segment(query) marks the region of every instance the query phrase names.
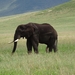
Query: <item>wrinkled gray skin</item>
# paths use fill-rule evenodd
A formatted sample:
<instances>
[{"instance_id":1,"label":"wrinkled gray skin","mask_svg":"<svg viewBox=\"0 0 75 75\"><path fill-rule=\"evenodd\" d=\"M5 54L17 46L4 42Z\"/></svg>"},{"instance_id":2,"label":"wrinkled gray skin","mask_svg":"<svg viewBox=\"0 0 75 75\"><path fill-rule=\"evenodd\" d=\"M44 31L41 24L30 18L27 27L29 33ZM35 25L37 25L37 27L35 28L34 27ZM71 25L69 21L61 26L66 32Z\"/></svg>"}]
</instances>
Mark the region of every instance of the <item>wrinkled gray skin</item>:
<instances>
[{"instance_id":1,"label":"wrinkled gray skin","mask_svg":"<svg viewBox=\"0 0 75 75\"><path fill-rule=\"evenodd\" d=\"M17 45L18 39L23 38L25 37L27 40L27 44L26 42L28 54L29 53L33 52L32 51L32 46L33 48L35 53L38 53L38 47L39 43L46 44L47 45L46 50L46 52L52 52L52 48L53 49L55 53L57 50L57 39L58 41L57 36L58 36L56 31L51 25L46 23L42 24L33 23L29 23L27 24L19 25L16 30L14 36L14 41L13 39L14 45L12 52L13 54L15 52Z\"/></svg>"}]
</instances>

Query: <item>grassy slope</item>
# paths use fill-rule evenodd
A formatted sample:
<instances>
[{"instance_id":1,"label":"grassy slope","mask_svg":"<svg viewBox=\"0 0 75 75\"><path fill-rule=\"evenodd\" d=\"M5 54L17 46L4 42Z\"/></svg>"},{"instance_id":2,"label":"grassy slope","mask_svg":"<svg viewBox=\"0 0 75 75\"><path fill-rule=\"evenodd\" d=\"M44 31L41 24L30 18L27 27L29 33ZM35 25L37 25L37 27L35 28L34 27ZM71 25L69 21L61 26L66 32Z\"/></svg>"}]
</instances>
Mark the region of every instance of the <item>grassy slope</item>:
<instances>
[{"instance_id":1,"label":"grassy slope","mask_svg":"<svg viewBox=\"0 0 75 75\"><path fill-rule=\"evenodd\" d=\"M74 43L75 35L75 5L75 1L73 0L70 1L70 2L57 6L53 8L41 11L35 12L24 14L16 15L0 18L0 49L0 75L31 75L75 75L75 59L74 61L75 53L75 41ZM23 23L27 23L29 22L33 22L42 23L46 22L51 24L57 31L59 36L58 53L54 54L54 53L47 54L45 51L45 45L39 45L39 53L38 55L31 53L33 54L29 55L27 54L25 46L24 47L25 42L24 40L20 40L18 44L18 47L16 52L12 57L11 54L10 56L13 45L14 44L8 45L10 44L6 44L10 41L13 40L14 31L19 24Z\"/></svg>"}]
</instances>

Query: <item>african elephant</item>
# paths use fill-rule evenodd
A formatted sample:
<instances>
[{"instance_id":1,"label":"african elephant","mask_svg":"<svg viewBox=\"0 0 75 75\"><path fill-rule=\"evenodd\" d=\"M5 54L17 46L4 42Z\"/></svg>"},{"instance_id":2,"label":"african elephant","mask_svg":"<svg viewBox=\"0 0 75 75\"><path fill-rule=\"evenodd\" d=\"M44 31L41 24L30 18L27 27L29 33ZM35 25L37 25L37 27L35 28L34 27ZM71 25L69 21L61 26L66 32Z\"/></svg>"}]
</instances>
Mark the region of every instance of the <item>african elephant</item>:
<instances>
[{"instance_id":1,"label":"african elephant","mask_svg":"<svg viewBox=\"0 0 75 75\"><path fill-rule=\"evenodd\" d=\"M16 49L18 40L21 38L26 38L27 40L27 44L26 42L28 53L31 53L32 51L32 46L33 48L35 53L38 53L38 47L39 43L46 44L47 45L46 50L46 52L52 52L52 48L53 49L55 53L57 50L57 43L58 37L57 39L58 35L55 29L49 24L45 23L41 24L35 23L30 23L26 24L23 24L18 26L15 32L14 37L14 41L13 39L14 45L12 53L14 53Z\"/></svg>"}]
</instances>

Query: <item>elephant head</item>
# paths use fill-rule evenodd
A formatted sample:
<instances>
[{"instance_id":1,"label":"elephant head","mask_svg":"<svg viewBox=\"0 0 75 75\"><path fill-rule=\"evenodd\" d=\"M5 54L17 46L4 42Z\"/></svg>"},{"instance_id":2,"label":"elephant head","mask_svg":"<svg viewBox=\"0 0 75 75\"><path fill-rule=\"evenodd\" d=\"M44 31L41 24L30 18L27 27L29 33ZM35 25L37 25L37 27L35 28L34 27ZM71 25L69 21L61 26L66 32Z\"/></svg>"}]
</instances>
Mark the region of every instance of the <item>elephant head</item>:
<instances>
[{"instance_id":1,"label":"elephant head","mask_svg":"<svg viewBox=\"0 0 75 75\"><path fill-rule=\"evenodd\" d=\"M31 25L19 25L16 30L14 36L14 41L13 39L14 45L12 53L14 53L16 49L18 40L21 38L24 38L25 36L26 39L33 35L34 29ZM12 42L11 41L11 43L12 43Z\"/></svg>"}]
</instances>

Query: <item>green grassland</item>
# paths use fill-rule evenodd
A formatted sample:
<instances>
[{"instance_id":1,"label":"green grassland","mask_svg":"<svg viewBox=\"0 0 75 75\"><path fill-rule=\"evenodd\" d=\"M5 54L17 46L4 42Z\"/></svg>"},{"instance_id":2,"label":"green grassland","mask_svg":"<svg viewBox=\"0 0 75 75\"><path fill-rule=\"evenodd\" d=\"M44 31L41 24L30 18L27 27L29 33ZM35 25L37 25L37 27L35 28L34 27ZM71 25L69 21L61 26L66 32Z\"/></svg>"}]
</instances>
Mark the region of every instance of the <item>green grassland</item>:
<instances>
[{"instance_id":1,"label":"green grassland","mask_svg":"<svg viewBox=\"0 0 75 75\"><path fill-rule=\"evenodd\" d=\"M75 0L72 0L68 2L58 6L48 9L40 11L32 12L16 15L9 16L5 17L1 17L0 20L0 75L75 75ZM40 44L39 45L39 54L35 54L33 50L33 53L29 55L27 53L26 43L26 39L22 39L18 42L18 46L16 51L14 55L11 55L12 47L13 49L13 44L9 44L7 43L13 40L13 38L15 30L18 25L23 24L30 23L28 22L45 23L49 23L57 30L58 34L58 51L57 53L51 52L53 53L46 53L45 48L47 46Z\"/></svg>"}]
</instances>

